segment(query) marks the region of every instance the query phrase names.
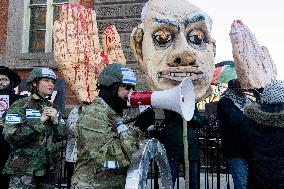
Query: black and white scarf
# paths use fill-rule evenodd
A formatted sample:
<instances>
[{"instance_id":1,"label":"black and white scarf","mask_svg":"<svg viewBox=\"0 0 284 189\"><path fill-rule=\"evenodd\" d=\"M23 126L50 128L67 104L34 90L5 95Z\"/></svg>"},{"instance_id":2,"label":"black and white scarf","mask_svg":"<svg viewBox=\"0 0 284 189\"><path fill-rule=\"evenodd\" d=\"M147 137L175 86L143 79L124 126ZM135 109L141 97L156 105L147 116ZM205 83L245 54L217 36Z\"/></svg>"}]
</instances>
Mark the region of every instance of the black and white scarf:
<instances>
[{"instance_id":1,"label":"black and white scarf","mask_svg":"<svg viewBox=\"0 0 284 189\"><path fill-rule=\"evenodd\" d=\"M244 107L247 105L251 104L254 101L252 100L245 95L244 93L240 92L234 92L233 90L229 89L228 89L224 91L220 97L222 98L224 98L222 97L227 98L233 101L234 105L238 107L242 112L244 111Z\"/></svg>"}]
</instances>

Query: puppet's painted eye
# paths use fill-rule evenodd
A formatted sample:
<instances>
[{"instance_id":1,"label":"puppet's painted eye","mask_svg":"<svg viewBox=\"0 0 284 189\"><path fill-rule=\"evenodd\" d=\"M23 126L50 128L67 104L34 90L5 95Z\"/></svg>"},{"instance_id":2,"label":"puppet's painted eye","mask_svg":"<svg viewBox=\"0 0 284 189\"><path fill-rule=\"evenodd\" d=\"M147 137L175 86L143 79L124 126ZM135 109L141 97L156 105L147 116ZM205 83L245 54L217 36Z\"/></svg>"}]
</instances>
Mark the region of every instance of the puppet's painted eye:
<instances>
[{"instance_id":1,"label":"puppet's painted eye","mask_svg":"<svg viewBox=\"0 0 284 189\"><path fill-rule=\"evenodd\" d=\"M156 45L160 47L164 47L166 48L173 42L174 34L166 29L161 29L156 31L152 34L152 36L153 40Z\"/></svg>"},{"instance_id":2,"label":"puppet's painted eye","mask_svg":"<svg viewBox=\"0 0 284 189\"><path fill-rule=\"evenodd\" d=\"M191 43L197 45L202 45L203 43L207 43L207 38L204 32L200 30L194 30L190 31L187 35L187 39L188 43Z\"/></svg>"}]
</instances>

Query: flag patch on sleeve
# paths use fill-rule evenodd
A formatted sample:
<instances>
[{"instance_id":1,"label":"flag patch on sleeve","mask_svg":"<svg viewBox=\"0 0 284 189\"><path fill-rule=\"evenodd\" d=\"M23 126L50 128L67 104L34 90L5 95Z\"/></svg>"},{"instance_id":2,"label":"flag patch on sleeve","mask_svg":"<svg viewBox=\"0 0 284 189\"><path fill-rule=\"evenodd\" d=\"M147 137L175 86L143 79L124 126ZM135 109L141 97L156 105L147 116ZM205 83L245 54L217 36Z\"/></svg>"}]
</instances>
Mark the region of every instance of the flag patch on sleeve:
<instances>
[{"instance_id":1,"label":"flag patch on sleeve","mask_svg":"<svg viewBox=\"0 0 284 189\"><path fill-rule=\"evenodd\" d=\"M26 109L26 118L40 118L41 116L41 114L39 110L30 109Z\"/></svg>"},{"instance_id":2,"label":"flag patch on sleeve","mask_svg":"<svg viewBox=\"0 0 284 189\"><path fill-rule=\"evenodd\" d=\"M14 124L20 123L21 119L21 116L18 114L6 114L5 119L5 123Z\"/></svg>"}]
</instances>

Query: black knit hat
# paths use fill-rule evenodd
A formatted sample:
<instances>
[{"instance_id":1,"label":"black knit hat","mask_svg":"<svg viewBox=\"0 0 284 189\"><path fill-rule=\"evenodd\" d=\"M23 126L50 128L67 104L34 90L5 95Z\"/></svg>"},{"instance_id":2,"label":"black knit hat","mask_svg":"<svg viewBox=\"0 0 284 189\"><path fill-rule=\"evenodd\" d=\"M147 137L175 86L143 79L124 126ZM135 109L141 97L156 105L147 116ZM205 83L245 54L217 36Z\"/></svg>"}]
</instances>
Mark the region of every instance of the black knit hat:
<instances>
[{"instance_id":1,"label":"black knit hat","mask_svg":"<svg viewBox=\"0 0 284 189\"><path fill-rule=\"evenodd\" d=\"M8 76L8 78L9 78L13 88L17 87L20 83L21 81L20 76L18 74L7 67L3 66L0 66L0 74Z\"/></svg>"},{"instance_id":2,"label":"black knit hat","mask_svg":"<svg viewBox=\"0 0 284 189\"><path fill-rule=\"evenodd\" d=\"M233 79L229 81L228 84L228 88L233 89L240 89L241 88L240 83L238 79Z\"/></svg>"}]
</instances>

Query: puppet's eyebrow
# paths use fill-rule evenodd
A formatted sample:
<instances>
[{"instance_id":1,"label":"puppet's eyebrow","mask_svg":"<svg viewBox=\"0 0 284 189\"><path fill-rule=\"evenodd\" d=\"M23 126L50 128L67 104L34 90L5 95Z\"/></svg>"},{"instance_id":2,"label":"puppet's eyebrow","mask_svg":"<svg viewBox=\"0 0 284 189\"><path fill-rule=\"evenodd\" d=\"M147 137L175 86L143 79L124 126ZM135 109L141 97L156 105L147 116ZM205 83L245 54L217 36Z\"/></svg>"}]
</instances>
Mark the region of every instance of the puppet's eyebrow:
<instances>
[{"instance_id":1,"label":"puppet's eyebrow","mask_svg":"<svg viewBox=\"0 0 284 189\"><path fill-rule=\"evenodd\" d=\"M156 23L160 23L167 24L167 25L175 27L179 30L180 28L180 24L178 22L167 19L165 19L153 18L153 22Z\"/></svg>"},{"instance_id":2,"label":"puppet's eyebrow","mask_svg":"<svg viewBox=\"0 0 284 189\"><path fill-rule=\"evenodd\" d=\"M204 15L200 14L199 14L197 15L196 15L190 18L187 18L185 21L186 25L192 24L200 21L205 21L205 17L206 18Z\"/></svg>"}]
</instances>

